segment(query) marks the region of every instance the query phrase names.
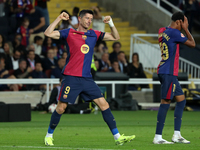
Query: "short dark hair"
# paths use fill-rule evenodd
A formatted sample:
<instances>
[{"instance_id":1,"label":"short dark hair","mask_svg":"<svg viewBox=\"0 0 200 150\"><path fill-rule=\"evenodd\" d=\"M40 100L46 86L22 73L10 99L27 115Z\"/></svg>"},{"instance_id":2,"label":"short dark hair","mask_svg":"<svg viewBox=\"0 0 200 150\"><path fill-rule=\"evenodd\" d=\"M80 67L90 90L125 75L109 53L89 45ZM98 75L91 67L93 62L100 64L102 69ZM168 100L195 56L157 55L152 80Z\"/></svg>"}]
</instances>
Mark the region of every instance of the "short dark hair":
<instances>
[{"instance_id":1,"label":"short dark hair","mask_svg":"<svg viewBox=\"0 0 200 150\"><path fill-rule=\"evenodd\" d=\"M77 16L79 12L79 7L75 7L74 6L73 11Z\"/></svg>"},{"instance_id":2,"label":"short dark hair","mask_svg":"<svg viewBox=\"0 0 200 150\"><path fill-rule=\"evenodd\" d=\"M172 15L171 20L173 21L182 20L184 23L184 14L181 12L176 12Z\"/></svg>"},{"instance_id":3,"label":"short dark hair","mask_svg":"<svg viewBox=\"0 0 200 150\"><path fill-rule=\"evenodd\" d=\"M40 36L35 36L34 39L34 43L36 43L36 41L44 39Z\"/></svg>"},{"instance_id":4,"label":"short dark hair","mask_svg":"<svg viewBox=\"0 0 200 150\"><path fill-rule=\"evenodd\" d=\"M117 44L119 44L121 48L121 43L119 42L114 42L112 46L113 49Z\"/></svg>"},{"instance_id":5,"label":"short dark hair","mask_svg":"<svg viewBox=\"0 0 200 150\"><path fill-rule=\"evenodd\" d=\"M120 51L116 54L118 55L122 53L125 54L125 52L124 51Z\"/></svg>"},{"instance_id":6,"label":"short dark hair","mask_svg":"<svg viewBox=\"0 0 200 150\"><path fill-rule=\"evenodd\" d=\"M29 52L34 52L35 55L35 51L33 50L28 50L27 54L31 53Z\"/></svg>"},{"instance_id":7,"label":"short dark hair","mask_svg":"<svg viewBox=\"0 0 200 150\"><path fill-rule=\"evenodd\" d=\"M81 10L79 14L79 17L83 18L81 17L85 16L86 13L92 14L93 15L94 14L92 10L88 10L84 9L86 10Z\"/></svg>"},{"instance_id":8,"label":"short dark hair","mask_svg":"<svg viewBox=\"0 0 200 150\"><path fill-rule=\"evenodd\" d=\"M25 62L27 61L23 58L20 58L18 62L19 64L23 61L25 61Z\"/></svg>"}]
</instances>

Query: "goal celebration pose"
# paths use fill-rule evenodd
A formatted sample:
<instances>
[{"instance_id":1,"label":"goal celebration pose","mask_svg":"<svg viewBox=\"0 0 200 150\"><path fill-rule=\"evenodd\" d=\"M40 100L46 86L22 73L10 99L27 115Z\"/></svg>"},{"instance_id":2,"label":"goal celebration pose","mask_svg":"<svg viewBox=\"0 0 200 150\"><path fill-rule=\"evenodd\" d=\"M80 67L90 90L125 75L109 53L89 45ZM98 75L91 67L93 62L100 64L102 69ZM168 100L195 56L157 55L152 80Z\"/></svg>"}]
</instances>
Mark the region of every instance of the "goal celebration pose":
<instances>
[{"instance_id":1,"label":"goal celebration pose","mask_svg":"<svg viewBox=\"0 0 200 150\"><path fill-rule=\"evenodd\" d=\"M44 140L46 146L53 146L53 133L60 120L61 116L64 112L68 104L69 103L73 104L75 101L77 96L80 95L85 101L89 101L93 100L97 104L101 110L104 121L106 122L112 133L114 137L116 145L122 145L127 142L129 142L135 138L135 135L129 136L120 135L116 126L116 123L114 118L109 107L109 105L102 95L100 89L93 80L90 72L91 68L91 64L93 52L94 47L98 39L105 40L119 40L119 35L117 30L114 25L111 17L107 15L104 19L104 23L108 23L111 29L111 33L97 31L97 30L88 29L92 22L93 16L93 12L90 10L82 10L79 14L78 20L79 22L77 30L71 29L66 29L58 31L54 31L57 24L62 20L69 20L69 15L64 12L58 16L54 22L45 30L45 35L54 39L59 39L64 41L66 45L68 56L66 60L66 64L62 71L63 77L60 90L59 99L56 110L53 112L47 133Z\"/></svg>"}]
</instances>

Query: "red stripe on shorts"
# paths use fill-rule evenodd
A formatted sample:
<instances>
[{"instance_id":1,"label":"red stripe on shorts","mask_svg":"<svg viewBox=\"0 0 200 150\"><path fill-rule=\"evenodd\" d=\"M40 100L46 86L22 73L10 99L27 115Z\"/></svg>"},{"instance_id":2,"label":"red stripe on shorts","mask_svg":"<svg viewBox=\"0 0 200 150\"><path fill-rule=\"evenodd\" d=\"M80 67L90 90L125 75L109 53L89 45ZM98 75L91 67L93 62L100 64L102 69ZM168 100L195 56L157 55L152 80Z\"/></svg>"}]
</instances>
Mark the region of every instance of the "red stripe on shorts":
<instances>
[{"instance_id":1,"label":"red stripe on shorts","mask_svg":"<svg viewBox=\"0 0 200 150\"><path fill-rule=\"evenodd\" d=\"M167 93L166 99L171 99L172 86L172 83L171 83Z\"/></svg>"}]
</instances>

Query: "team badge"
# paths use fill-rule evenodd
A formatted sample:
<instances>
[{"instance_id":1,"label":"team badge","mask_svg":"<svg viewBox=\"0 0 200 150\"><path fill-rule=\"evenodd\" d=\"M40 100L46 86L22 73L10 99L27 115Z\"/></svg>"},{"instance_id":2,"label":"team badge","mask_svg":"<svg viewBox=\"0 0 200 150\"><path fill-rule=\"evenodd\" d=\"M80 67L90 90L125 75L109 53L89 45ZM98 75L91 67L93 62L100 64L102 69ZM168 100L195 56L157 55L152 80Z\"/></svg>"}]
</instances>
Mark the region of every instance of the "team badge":
<instances>
[{"instance_id":1,"label":"team badge","mask_svg":"<svg viewBox=\"0 0 200 150\"><path fill-rule=\"evenodd\" d=\"M77 33L72 33L75 35Z\"/></svg>"},{"instance_id":2,"label":"team badge","mask_svg":"<svg viewBox=\"0 0 200 150\"><path fill-rule=\"evenodd\" d=\"M63 96L63 99L66 99L67 97L67 95L65 93Z\"/></svg>"},{"instance_id":3,"label":"team badge","mask_svg":"<svg viewBox=\"0 0 200 150\"><path fill-rule=\"evenodd\" d=\"M83 44L81 47L81 51L83 54L87 54L89 51L89 46L87 44Z\"/></svg>"},{"instance_id":4,"label":"team badge","mask_svg":"<svg viewBox=\"0 0 200 150\"><path fill-rule=\"evenodd\" d=\"M181 37L185 38L183 37L185 37L183 33L181 33Z\"/></svg>"},{"instance_id":5,"label":"team badge","mask_svg":"<svg viewBox=\"0 0 200 150\"><path fill-rule=\"evenodd\" d=\"M82 35L82 39L86 40L87 38L87 36L86 35Z\"/></svg>"}]
</instances>

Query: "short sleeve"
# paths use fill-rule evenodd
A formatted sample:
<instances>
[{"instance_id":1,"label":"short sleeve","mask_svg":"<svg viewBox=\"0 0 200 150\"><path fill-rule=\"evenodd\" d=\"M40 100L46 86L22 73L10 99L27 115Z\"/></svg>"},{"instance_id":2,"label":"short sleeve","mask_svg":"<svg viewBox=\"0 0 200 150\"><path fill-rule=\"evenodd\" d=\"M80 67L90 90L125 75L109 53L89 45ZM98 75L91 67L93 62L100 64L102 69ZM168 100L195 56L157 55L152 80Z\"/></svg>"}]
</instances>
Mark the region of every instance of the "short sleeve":
<instances>
[{"instance_id":1,"label":"short sleeve","mask_svg":"<svg viewBox=\"0 0 200 150\"><path fill-rule=\"evenodd\" d=\"M66 40L66 39L68 36L70 29L71 28L67 29L59 30L60 34L60 39L62 40Z\"/></svg>"},{"instance_id":2,"label":"short sleeve","mask_svg":"<svg viewBox=\"0 0 200 150\"><path fill-rule=\"evenodd\" d=\"M175 30L173 33L173 38L175 42L184 43L188 40L188 38L184 36L185 35L178 30Z\"/></svg>"},{"instance_id":3,"label":"short sleeve","mask_svg":"<svg viewBox=\"0 0 200 150\"><path fill-rule=\"evenodd\" d=\"M103 40L105 33L106 32L97 31L99 30L94 30L94 31L97 36L97 41L98 39Z\"/></svg>"}]
</instances>

